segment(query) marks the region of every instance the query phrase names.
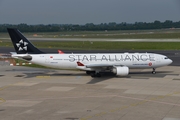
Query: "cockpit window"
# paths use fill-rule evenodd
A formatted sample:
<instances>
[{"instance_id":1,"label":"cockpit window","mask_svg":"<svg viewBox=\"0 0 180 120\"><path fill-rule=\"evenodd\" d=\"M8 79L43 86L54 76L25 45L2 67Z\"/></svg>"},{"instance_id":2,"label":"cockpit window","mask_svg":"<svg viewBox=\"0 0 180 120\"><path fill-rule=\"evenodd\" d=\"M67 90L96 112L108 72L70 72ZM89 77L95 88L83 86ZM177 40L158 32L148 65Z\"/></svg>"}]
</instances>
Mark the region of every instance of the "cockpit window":
<instances>
[{"instance_id":1,"label":"cockpit window","mask_svg":"<svg viewBox=\"0 0 180 120\"><path fill-rule=\"evenodd\" d=\"M163 58L166 59L170 59L167 57Z\"/></svg>"}]
</instances>

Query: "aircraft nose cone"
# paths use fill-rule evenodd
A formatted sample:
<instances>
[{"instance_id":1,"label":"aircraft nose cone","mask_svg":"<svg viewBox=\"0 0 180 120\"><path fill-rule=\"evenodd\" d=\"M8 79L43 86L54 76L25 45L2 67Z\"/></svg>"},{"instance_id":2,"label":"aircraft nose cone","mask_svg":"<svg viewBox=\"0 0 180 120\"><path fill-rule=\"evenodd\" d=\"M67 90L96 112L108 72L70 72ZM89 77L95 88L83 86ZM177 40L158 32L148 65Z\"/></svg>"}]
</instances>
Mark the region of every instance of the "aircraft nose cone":
<instances>
[{"instance_id":1,"label":"aircraft nose cone","mask_svg":"<svg viewBox=\"0 0 180 120\"><path fill-rule=\"evenodd\" d=\"M169 60L169 64L171 64L173 62L170 58Z\"/></svg>"}]
</instances>

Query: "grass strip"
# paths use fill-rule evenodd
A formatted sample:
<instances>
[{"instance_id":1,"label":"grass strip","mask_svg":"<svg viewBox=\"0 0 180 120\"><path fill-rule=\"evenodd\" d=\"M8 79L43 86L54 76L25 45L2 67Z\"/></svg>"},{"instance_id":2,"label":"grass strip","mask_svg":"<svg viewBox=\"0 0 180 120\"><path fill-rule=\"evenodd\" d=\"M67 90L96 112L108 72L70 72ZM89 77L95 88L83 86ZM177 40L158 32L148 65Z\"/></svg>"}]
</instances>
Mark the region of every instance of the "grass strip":
<instances>
[{"instance_id":1,"label":"grass strip","mask_svg":"<svg viewBox=\"0 0 180 120\"><path fill-rule=\"evenodd\" d=\"M87 41L68 42L50 41L33 41L32 43L38 48L51 48L67 50L179 50L180 48L180 42L105 42L97 41L93 42ZM10 42L1 42L0 45L1 46L13 47L12 43Z\"/></svg>"}]
</instances>

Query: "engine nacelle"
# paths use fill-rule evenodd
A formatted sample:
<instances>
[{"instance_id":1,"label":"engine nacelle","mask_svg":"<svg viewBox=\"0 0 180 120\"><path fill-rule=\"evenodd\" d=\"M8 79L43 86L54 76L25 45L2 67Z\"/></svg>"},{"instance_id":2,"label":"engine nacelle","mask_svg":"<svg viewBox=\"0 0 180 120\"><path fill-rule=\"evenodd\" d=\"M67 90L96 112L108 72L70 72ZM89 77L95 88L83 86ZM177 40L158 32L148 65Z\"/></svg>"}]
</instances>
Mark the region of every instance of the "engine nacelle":
<instances>
[{"instance_id":1,"label":"engine nacelle","mask_svg":"<svg viewBox=\"0 0 180 120\"><path fill-rule=\"evenodd\" d=\"M129 73L129 68L125 66L120 66L122 67L114 67L112 70L112 72L118 76L127 76Z\"/></svg>"}]
</instances>

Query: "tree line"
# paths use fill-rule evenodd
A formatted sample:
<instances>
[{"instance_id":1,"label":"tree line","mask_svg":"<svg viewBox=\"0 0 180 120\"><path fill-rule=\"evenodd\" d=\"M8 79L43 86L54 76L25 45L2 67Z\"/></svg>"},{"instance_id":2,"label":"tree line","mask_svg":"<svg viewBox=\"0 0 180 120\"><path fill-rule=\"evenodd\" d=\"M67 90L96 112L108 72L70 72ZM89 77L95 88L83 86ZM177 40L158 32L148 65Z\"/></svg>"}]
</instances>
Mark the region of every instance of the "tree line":
<instances>
[{"instance_id":1,"label":"tree line","mask_svg":"<svg viewBox=\"0 0 180 120\"><path fill-rule=\"evenodd\" d=\"M170 21L172 20L167 20L163 22L158 21L156 20L157 21L146 23L148 22L144 22L126 23L127 22L118 23L114 22L97 24L90 23L84 24L86 25L72 24L53 24L45 25L41 24L37 25L28 25L23 23L21 24L16 25L10 24L0 24L0 32L7 32L7 28L18 28L20 31L25 32L51 32L68 31L97 31L114 30L143 30L158 29L175 28L180 28L180 21L176 22Z\"/></svg>"}]
</instances>

